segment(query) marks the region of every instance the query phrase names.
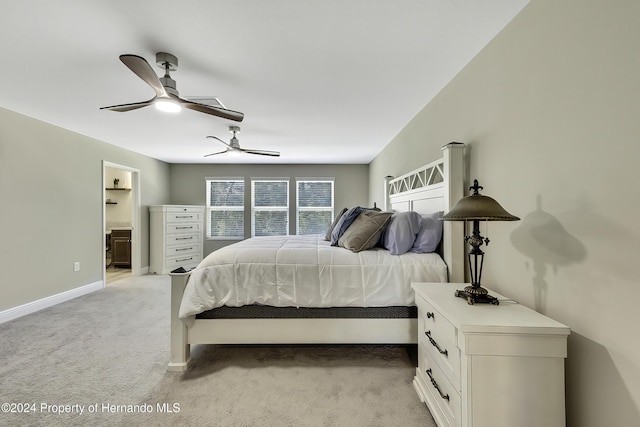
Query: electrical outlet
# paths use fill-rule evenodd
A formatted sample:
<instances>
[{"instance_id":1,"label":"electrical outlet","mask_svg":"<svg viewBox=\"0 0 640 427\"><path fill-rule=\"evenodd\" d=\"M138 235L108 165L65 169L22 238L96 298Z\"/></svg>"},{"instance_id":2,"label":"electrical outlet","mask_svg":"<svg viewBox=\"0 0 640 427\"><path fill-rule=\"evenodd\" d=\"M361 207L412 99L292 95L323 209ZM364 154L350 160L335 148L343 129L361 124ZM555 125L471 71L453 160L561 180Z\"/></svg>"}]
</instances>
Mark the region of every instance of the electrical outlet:
<instances>
[{"instance_id":1,"label":"electrical outlet","mask_svg":"<svg viewBox=\"0 0 640 427\"><path fill-rule=\"evenodd\" d=\"M73 267L73 271L76 272L80 271L80 262L74 262Z\"/></svg>"}]
</instances>

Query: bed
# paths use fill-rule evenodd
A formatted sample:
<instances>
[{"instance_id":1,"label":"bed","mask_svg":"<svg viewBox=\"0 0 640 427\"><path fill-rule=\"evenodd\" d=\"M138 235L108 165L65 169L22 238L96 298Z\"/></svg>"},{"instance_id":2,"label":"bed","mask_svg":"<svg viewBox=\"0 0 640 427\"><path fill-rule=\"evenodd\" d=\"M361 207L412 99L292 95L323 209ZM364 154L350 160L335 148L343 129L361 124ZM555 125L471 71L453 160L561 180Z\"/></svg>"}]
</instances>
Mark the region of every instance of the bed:
<instances>
[{"instance_id":1,"label":"bed","mask_svg":"<svg viewBox=\"0 0 640 427\"><path fill-rule=\"evenodd\" d=\"M462 224L458 222L444 222L438 253L390 255L383 249L373 249L355 253L341 247L333 247L320 236L294 236L248 239L212 253L193 271L171 273L171 357L168 367L170 371L186 371L190 358L190 344L411 344L417 343L417 318L410 281L464 281L464 245ZM441 158L397 178L385 177L385 211L406 212L413 211L423 215L447 211L463 194L463 143L450 143L443 147ZM239 287L237 282L248 282L253 275L270 286ZM250 269L246 279L238 279L240 263ZM334 286L338 279L343 280L339 286ZM217 281L210 280L214 274Z\"/></svg>"}]
</instances>

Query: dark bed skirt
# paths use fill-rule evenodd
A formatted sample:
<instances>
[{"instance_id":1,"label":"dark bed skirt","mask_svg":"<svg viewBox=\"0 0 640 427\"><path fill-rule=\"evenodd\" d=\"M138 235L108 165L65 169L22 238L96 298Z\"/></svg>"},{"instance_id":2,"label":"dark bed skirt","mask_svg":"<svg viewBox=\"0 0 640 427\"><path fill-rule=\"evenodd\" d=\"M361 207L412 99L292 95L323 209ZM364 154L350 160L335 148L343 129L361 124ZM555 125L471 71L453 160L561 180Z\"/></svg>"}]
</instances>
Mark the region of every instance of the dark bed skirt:
<instances>
[{"instance_id":1,"label":"dark bed skirt","mask_svg":"<svg viewBox=\"0 0 640 427\"><path fill-rule=\"evenodd\" d=\"M382 307L335 307L331 308L277 307L258 305L250 305L239 307L229 307L225 306L204 312L196 315L196 319L253 319L257 318L272 319L278 318L283 319L293 319L297 318L308 319L334 319L339 318L362 319L384 318L388 319L395 318L417 318L417 307L413 306L407 307L402 306Z\"/></svg>"}]
</instances>

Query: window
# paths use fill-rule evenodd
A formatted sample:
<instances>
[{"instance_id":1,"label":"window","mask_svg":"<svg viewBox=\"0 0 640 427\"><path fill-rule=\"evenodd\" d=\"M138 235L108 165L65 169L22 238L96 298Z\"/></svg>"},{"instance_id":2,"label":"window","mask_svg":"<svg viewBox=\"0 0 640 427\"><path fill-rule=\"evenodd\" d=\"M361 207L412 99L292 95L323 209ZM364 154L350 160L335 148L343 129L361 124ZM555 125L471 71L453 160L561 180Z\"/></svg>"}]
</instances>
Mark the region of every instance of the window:
<instances>
[{"instance_id":1,"label":"window","mask_svg":"<svg viewBox=\"0 0 640 427\"><path fill-rule=\"evenodd\" d=\"M288 235L289 197L289 182L288 178L282 178L278 179L252 179L252 237L261 236Z\"/></svg>"},{"instance_id":2,"label":"window","mask_svg":"<svg viewBox=\"0 0 640 427\"><path fill-rule=\"evenodd\" d=\"M229 240L244 239L244 178L236 178L232 179L224 178L218 178L214 179L208 178L206 181L206 209L207 239Z\"/></svg>"},{"instance_id":3,"label":"window","mask_svg":"<svg viewBox=\"0 0 640 427\"><path fill-rule=\"evenodd\" d=\"M296 229L298 235L325 233L332 223L334 214L334 180L325 179L305 179L299 178L297 181L297 194Z\"/></svg>"}]
</instances>

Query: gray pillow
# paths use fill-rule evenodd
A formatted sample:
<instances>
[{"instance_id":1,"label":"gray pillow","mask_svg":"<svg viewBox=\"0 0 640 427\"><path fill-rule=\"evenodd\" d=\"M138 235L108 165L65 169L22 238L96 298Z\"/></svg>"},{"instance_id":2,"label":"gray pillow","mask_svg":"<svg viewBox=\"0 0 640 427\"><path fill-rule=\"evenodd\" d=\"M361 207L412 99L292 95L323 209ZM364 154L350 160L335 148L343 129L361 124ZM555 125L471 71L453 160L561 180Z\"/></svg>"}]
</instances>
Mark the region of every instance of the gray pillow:
<instances>
[{"instance_id":1,"label":"gray pillow","mask_svg":"<svg viewBox=\"0 0 640 427\"><path fill-rule=\"evenodd\" d=\"M433 214L423 215L420 229L410 252L421 253L430 253L435 251L442 237L443 230L443 226L441 218L444 212L438 212Z\"/></svg>"},{"instance_id":2,"label":"gray pillow","mask_svg":"<svg viewBox=\"0 0 640 427\"><path fill-rule=\"evenodd\" d=\"M330 226L325 236L324 240L329 241L331 241L331 235L333 230L338 222L341 218L344 213L349 209L345 207L335 218L333 222Z\"/></svg>"},{"instance_id":3,"label":"gray pillow","mask_svg":"<svg viewBox=\"0 0 640 427\"><path fill-rule=\"evenodd\" d=\"M338 245L354 252L358 252L372 248L376 246L384 229L392 217L392 212L381 212L369 210L363 210L355 219L339 239Z\"/></svg>"},{"instance_id":4,"label":"gray pillow","mask_svg":"<svg viewBox=\"0 0 640 427\"><path fill-rule=\"evenodd\" d=\"M417 236L420 230L423 219L419 213L412 211L394 213L390 221L383 234L382 241L382 245L393 255L400 255L407 252L412 249Z\"/></svg>"},{"instance_id":5,"label":"gray pillow","mask_svg":"<svg viewBox=\"0 0 640 427\"><path fill-rule=\"evenodd\" d=\"M331 235L331 239L330 241L332 246L338 246L339 239L349 227L356 218L364 209L364 208L358 206L349 209L342 215L333 229Z\"/></svg>"}]
</instances>

